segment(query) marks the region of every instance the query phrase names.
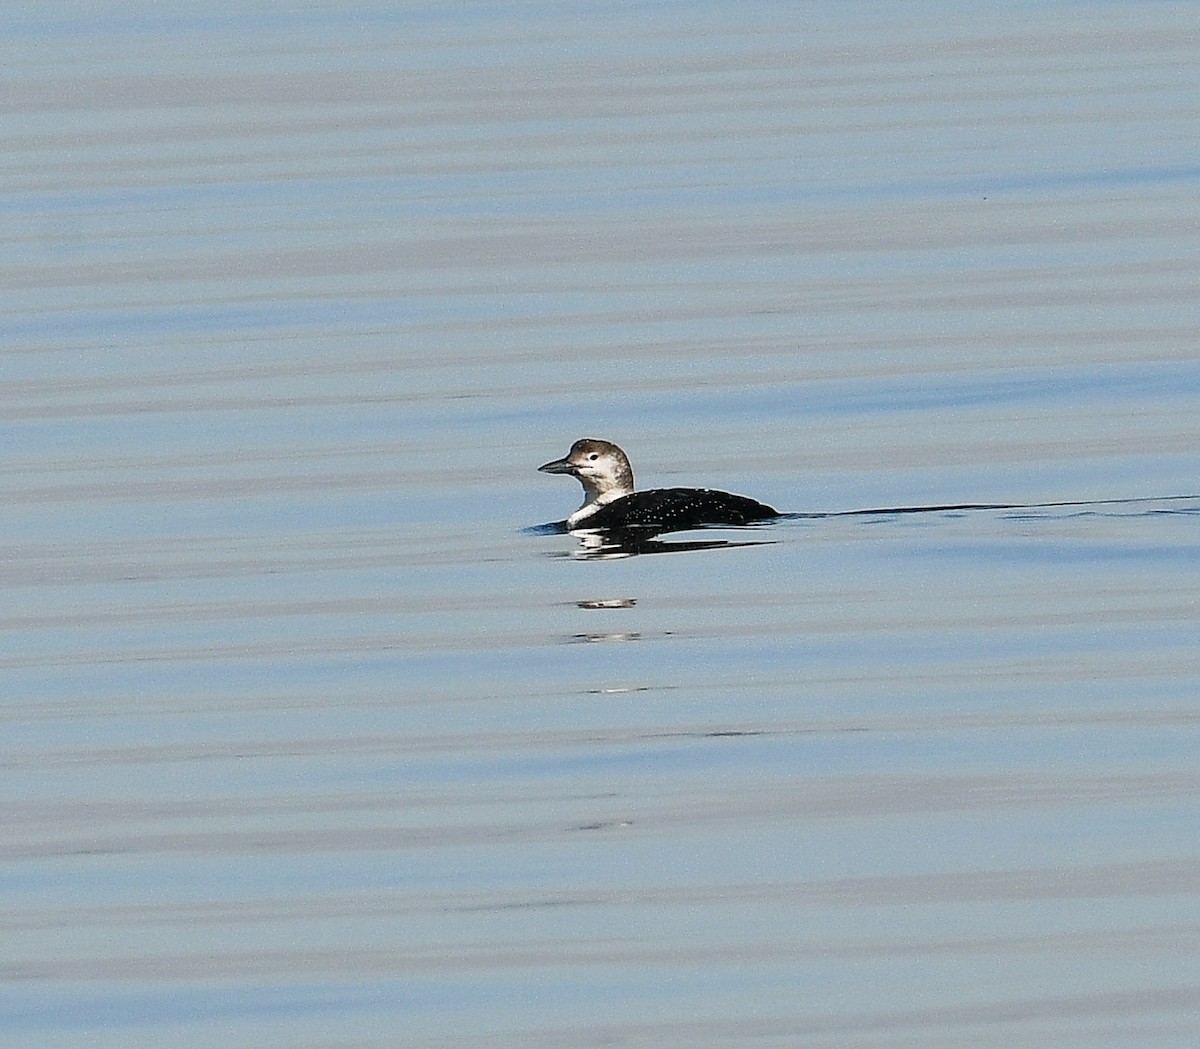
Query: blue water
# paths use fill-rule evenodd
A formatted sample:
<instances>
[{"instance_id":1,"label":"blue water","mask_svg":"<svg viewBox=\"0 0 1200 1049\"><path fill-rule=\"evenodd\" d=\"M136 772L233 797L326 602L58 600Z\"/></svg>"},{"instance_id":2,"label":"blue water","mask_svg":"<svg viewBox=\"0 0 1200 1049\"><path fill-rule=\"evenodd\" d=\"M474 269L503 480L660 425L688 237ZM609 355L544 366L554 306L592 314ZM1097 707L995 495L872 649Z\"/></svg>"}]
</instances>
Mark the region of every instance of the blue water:
<instances>
[{"instance_id":1,"label":"blue water","mask_svg":"<svg viewBox=\"0 0 1200 1049\"><path fill-rule=\"evenodd\" d=\"M546 4L192 8L172 3L79 5L0 17L7 163L0 170L3 493L0 499L1 1031L5 1046L434 1046L1193 1047L1200 1038L1197 759L1200 754L1200 361L1196 349L1196 24L1191 5ZM805 518L663 539L727 545L612 559L537 524L561 520L581 499L576 482L535 472L583 435L622 443L643 487L700 484L742 492ZM1005 508L838 516L841 511L969 504Z\"/></svg>"}]
</instances>

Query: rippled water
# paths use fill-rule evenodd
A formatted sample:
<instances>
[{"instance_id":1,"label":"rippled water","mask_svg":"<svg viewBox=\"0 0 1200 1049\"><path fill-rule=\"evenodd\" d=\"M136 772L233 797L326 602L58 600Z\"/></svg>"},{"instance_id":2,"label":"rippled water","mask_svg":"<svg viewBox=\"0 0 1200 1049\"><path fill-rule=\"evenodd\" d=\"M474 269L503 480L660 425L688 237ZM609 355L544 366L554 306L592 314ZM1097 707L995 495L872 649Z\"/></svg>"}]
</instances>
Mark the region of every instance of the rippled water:
<instances>
[{"instance_id":1,"label":"rippled water","mask_svg":"<svg viewBox=\"0 0 1200 1049\"><path fill-rule=\"evenodd\" d=\"M70 5L4 15L3 305L0 710L4 775L0 1032L14 1046L496 1046L1193 1047L1200 1036L1200 804L1200 354L1197 350L1197 20L1190 4L786 5L781 4L239 5L211 13L173 2ZM766 527L668 536L655 555L594 559L574 536L529 532L578 505L578 485L534 470L582 435L620 441L644 486L703 484L742 492L801 515ZM970 504L1001 508L841 515L840 511Z\"/></svg>"}]
</instances>

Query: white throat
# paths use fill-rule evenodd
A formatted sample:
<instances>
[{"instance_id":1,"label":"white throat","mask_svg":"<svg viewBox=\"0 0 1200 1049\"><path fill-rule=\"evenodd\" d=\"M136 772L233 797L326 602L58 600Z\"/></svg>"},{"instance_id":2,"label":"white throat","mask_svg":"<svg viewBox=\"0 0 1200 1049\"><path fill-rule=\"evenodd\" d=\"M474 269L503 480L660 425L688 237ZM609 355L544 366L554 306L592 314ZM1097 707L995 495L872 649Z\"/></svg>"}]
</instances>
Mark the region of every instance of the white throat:
<instances>
[{"instance_id":1,"label":"white throat","mask_svg":"<svg viewBox=\"0 0 1200 1049\"><path fill-rule=\"evenodd\" d=\"M603 491L599 491L581 477L585 490L585 500L581 507L569 516L566 521L568 526L572 527L594 514L602 507L631 493L614 488Z\"/></svg>"}]
</instances>

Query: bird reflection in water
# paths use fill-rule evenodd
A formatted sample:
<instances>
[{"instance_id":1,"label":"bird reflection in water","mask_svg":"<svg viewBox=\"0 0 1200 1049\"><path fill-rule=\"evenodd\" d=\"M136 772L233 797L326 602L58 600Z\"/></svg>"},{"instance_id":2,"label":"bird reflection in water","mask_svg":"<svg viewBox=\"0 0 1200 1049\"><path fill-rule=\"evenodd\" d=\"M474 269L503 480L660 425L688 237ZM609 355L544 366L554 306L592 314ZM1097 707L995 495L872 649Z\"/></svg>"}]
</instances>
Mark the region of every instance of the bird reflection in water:
<instances>
[{"instance_id":1,"label":"bird reflection in water","mask_svg":"<svg viewBox=\"0 0 1200 1049\"><path fill-rule=\"evenodd\" d=\"M660 532L633 529L627 530L570 530L570 534L580 541L575 550L554 552L551 556L578 559L610 559L660 553L674 553L742 547L771 544L774 540L691 539L681 540L666 540L659 538Z\"/></svg>"}]
</instances>

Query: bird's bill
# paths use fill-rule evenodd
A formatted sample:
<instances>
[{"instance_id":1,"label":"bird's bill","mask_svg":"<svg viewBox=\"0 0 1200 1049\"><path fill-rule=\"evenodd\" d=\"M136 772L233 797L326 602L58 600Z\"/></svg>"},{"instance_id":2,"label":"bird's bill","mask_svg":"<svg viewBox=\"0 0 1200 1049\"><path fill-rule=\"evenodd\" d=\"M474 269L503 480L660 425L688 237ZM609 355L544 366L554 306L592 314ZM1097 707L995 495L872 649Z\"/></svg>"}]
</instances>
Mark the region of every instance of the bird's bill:
<instances>
[{"instance_id":1,"label":"bird's bill","mask_svg":"<svg viewBox=\"0 0 1200 1049\"><path fill-rule=\"evenodd\" d=\"M568 459L565 458L549 462L538 467L538 471L555 474L572 474L576 473L576 468Z\"/></svg>"}]
</instances>

